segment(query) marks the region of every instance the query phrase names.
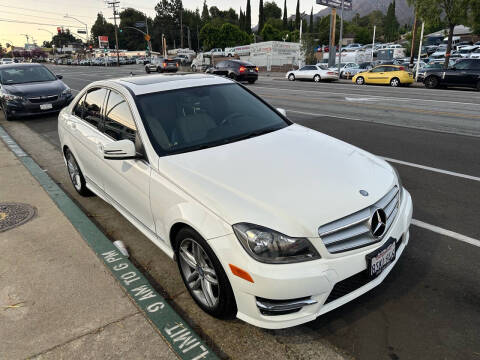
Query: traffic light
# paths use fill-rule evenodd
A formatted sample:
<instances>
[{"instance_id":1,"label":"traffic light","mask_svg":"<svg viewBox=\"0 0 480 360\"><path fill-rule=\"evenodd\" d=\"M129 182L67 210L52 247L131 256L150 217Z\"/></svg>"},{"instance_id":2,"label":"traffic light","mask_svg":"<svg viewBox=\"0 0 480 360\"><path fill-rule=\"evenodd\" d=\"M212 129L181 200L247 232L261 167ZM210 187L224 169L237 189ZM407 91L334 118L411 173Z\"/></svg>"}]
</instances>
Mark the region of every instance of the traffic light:
<instances>
[{"instance_id":1,"label":"traffic light","mask_svg":"<svg viewBox=\"0 0 480 360\"><path fill-rule=\"evenodd\" d=\"M119 32L122 33L123 31L123 29L119 28Z\"/></svg>"},{"instance_id":2,"label":"traffic light","mask_svg":"<svg viewBox=\"0 0 480 360\"><path fill-rule=\"evenodd\" d=\"M57 34L60 35L62 31L62 28L61 27L57 27Z\"/></svg>"}]
</instances>

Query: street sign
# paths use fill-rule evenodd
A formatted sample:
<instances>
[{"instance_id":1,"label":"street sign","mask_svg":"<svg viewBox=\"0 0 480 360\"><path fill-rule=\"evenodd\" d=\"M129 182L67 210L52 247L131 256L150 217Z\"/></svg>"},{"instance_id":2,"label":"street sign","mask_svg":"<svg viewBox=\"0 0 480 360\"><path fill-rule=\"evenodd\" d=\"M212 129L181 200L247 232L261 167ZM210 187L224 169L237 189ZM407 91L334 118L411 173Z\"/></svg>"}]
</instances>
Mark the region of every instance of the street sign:
<instances>
[{"instance_id":1,"label":"street sign","mask_svg":"<svg viewBox=\"0 0 480 360\"><path fill-rule=\"evenodd\" d=\"M327 6L333 8L341 8L342 4L342 0L316 0L316 3L319 5ZM352 0L343 0L344 4L344 10L352 10Z\"/></svg>"},{"instance_id":2,"label":"street sign","mask_svg":"<svg viewBox=\"0 0 480 360\"><path fill-rule=\"evenodd\" d=\"M84 29L78 29L77 32L79 34L86 34L86 30Z\"/></svg>"},{"instance_id":3,"label":"street sign","mask_svg":"<svg viewBox=\"0 0 480 360\"><path fill-rule=\"evenodd\" d=\"M145 22L136 22L135 25L135 27L145 27Z\"/></svg>"},{"instance_id":4,"label":"street sign","mask_svg":"<svg viewBox=\"0 0 480 360\"><path fill-rule=\"evenodd\" d=\"M108 48L109 46L108 36L98 36L99 46L99 48Z\"/></svg>"},{"instance_id":5,"label":"street sign","mask_svg":"<svg viewBox=\"0 0 480 360\"><path fill-rule=\"evenodd\" d=\"M151 37L149 34L146 34L144 37L146 41L150 41Z\"/></svg>"}]
</instances>

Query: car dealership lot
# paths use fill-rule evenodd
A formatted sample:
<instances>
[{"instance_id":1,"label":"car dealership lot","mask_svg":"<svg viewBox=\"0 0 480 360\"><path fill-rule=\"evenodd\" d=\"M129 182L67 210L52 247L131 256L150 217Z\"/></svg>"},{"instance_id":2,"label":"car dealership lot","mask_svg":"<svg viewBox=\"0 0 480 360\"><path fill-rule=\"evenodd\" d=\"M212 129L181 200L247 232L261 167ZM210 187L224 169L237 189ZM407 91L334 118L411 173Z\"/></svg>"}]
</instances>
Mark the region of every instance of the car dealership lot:
<instances>
[{"instance_id":1,"label":"car dealership lot","mask_svg":"<svg viewBox=\"0 0 480 360\"><path fill-rule=\"evenodd\" d=\"M478 92L461 90L430 90L418 88L394 88L336 83L330 84L294 83L261 76L256 84L247 86L272 104L286 109L291 120L339 138L381 156L407 163L403 165L396 164L406 188L411 192L414 202L414 219L439 227L436 232L412 225L410 243L397 265L382 285L354 301L308 324L290 329L274 331L255 328L240 321L221 321L211 318L195 306L182 283L175 264L136 230L112 208L97 198L81 199L74 193L59 152L56 116L48 116L2 123L11 134L85 210L112 239L121 239L128 245L134 259L177 308L222 356L236 358L295 358L320 358L336 347L340 352L362 359L385 358L397 359L480 358L478 335L480 331L479 248L476 239L480 239L478 216L480 209L480 96ZM79 90L92 81L103 78L145 73L141 64L116 68L98 68L54 66L52 71L64 75L64 81L73 89ZM459 234L474 240L473 245L465 242ZM453 231L459 235L439 234L443 230ZM315 166L315 154L311 154L312 166Z\"/></svg>"}]
</instances>

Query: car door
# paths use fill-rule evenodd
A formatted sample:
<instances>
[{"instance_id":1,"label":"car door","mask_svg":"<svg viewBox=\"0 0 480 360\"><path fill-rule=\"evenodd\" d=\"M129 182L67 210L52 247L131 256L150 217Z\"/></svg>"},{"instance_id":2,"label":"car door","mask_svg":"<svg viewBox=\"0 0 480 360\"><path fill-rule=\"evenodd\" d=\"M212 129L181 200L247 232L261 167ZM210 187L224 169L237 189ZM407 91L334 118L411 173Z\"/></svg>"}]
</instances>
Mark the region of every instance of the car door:
<instances>
[{"instance_id":1,"label":"car door","mask_svg":"<svg viewBox=\"0 0 480 360\"><path fill-rule=\"evenodd\" d=\"M304 66L298 70L295 75L297 79L306 79L308 76L309 66Z\"/></svg>"},{"instance_id":2,"label":"car door","mask_svg":"<svg viewBox=\"0 0 480 360\"><path fill-rule=\"evenodd\" d=\"M382 77L386 76L385 75L385 67L383 66L378 66L365 73L364 77L367 83L376 84L380 84L382 80Z\"/></svg>"},{"instance_id":3,"label":"car door","mask_svg":"<svg viewBox=\"0 0 480 360\"><path fill-rule=\"evenodd\" d=\"M214 68L213 73L217 75L226 76L228 75L228 62L226 61L220 61Z\"/></svg>"},{"instance_id":4,"label":"car door","mask_svg":"<svg viewBox=\"0 0 480 360\"><path fill-rule=\"evenodd\" d=\"M452 69L447 71L446 78L448 82L448 85L455 86L475 86L477 81L478 75L476 78L474 66L477 61L473 60L462 60L456 64Z\"/></svg>"},{"instance_id":5,"label":"car door","mask_svg":"<svg viewBox=\"0 0 480 360\"><path fill-rule=\"evenodd\" d=\"M70 118L72 122L69 127L74 133L72 134L74 139L73 150L88 184L93 187L98 191L103 191L102 173L100 167L100 159L99 146L102 135L99 128L103 120L102 116L105 98L107 92L105 88L93 88L88 90L86 94L76 105Z\"/></svg>"},{"instance_id":6,"label":"car door","mask_svg":"<svg viewBox=\"0 0 480 360\"><path fill-rule=\"evenodd\" d=\"M104 188L110 202L121 212L151 232L156 232L150 207L149 190L150 177L151 169L147 157L142 155L139 159L111 160L104 159L102 153L102 173ZM132 141L136 144L137 152L143 154L143 148L130 107L124 96L114 90L110 90L106 101L102 139L102 146L115 141L127 139Z\"/></svg>"}]
</instances>

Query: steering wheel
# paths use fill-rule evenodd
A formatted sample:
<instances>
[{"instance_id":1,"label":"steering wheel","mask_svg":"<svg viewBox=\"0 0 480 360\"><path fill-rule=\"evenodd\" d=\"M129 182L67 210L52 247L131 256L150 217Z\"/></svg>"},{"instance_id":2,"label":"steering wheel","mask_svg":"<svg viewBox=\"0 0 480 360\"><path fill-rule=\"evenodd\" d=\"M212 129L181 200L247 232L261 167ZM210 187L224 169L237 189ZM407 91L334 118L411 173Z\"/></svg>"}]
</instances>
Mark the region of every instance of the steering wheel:
<instances>
[{"instance_id":1,"label":"steering wheel","mask_svg":"<svg viewBox=\"0 0 480 360\"><path fill-rule=\"evenodd\" d=\"M227 116L220 122L220 126L223 126L230 122L231 125L231 120L236 119L234 118L239 118L243 117L243 115L239 113L235 112Z\"/></svg>"}]
</instances>

